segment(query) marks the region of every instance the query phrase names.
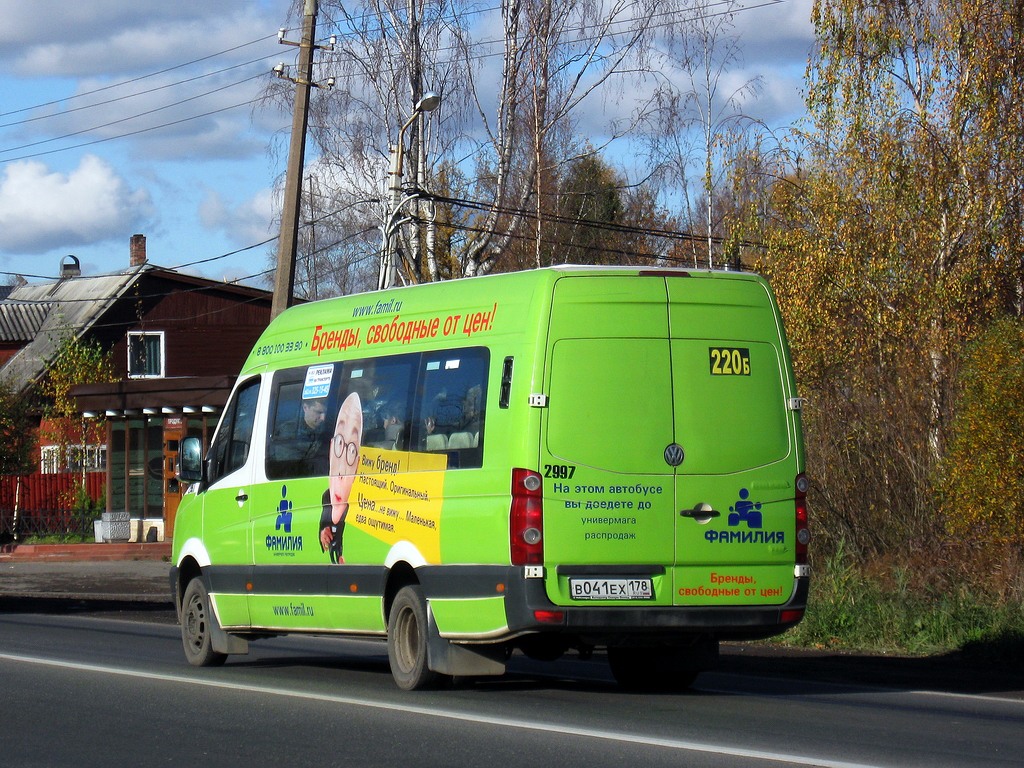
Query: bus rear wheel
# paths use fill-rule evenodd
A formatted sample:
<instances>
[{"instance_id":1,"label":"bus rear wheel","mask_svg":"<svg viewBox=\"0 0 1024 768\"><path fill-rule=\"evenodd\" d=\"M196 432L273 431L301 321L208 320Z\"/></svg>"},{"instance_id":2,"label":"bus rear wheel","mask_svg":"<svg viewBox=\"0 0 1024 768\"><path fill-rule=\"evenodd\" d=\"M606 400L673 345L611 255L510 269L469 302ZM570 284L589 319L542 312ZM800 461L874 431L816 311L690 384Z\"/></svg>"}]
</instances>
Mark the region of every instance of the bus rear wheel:
<instances>
[{"instance_id":1,"label":"bus rear wheel","mask_svg":"<svg viewBox=\"0 0 1024 768\"><path fill-rule=\"evenodd\" d=\"M390 667L396 684L403 690L414 690L432 687L440 683L441 675L428 668L427 643L429 629L426 602L421 589L418 585L409 585L399 590L392 604L388 619L387 642Z\"/></svg>"}]
</instances>

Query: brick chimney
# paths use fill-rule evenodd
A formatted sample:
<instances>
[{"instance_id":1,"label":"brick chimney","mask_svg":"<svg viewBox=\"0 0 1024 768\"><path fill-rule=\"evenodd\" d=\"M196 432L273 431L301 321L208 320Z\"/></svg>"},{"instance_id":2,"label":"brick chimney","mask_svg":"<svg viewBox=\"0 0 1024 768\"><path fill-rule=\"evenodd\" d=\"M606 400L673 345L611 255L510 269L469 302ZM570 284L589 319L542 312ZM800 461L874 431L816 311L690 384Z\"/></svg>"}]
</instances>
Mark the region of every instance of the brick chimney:
<instances>
[{"instance_id":1,"label":"brick chimney","mask_svg":"<svg viewBox=\"0 0 1024 768\"><path fill-rule=\"evenodd\" d=\"M147 263L146 242L146 237L142 234L133 234L130 239L130 267L137 267Z\"/></svg>"}]
</instances>

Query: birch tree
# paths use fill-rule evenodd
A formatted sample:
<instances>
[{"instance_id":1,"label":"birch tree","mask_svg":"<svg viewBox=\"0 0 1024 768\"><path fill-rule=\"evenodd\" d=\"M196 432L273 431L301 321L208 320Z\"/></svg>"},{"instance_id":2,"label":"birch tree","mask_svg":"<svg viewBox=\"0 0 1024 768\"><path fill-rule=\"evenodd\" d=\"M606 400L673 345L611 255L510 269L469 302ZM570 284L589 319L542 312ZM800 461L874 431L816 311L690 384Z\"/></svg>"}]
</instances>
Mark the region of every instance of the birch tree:
<instances>
[{"instance_id":1,"label":"birch tree","mask_svg":"<svg viewBox=\"0 0 1024 768\"><path fill-rule=\"evenodd\" d=\"M493 271L512 239L520 235L530 209L539 223L544 213L544 175L631 132L648 105L626 88L645 72L652 28L675 24L670 5L658 0L503 0L495 9L483 9L458 0L363 0L353 3L321 0L321 28L338 34L334 52L321 51L317 73L335 76L335 89L320 93L310 130L320 158L310 171L322 175L338 210L350 211L349 217L384 224L391 212L384 190L389 146L425 92L433 90L442 96L441 108L409 125L402 184L409 200L401 230L406 258L403 281L435 280L451 273L451 259L440 265L421 237L425 225L444 217L448 227L462 227L463 237L443 241L457 245L456 272L468 276ZM439 185L435 167L457 168L465 181L459 188L469 207L440 211L434 197L450 192ZM592 146L575 137L576 123L584 115L602 133Z\"/></svg>"},{"instance_id":2,"label":"birch tree","mask_svg":"<svg viewBox=\"0 0 1024 768\"><path fill-rule=\"evenodd\" d=\"M813 14L820 45L808 71L808 164L795 192L779 201L786 223L771 235L774 260L769 266L786 313L801 377L813 404L807 415L811 461L829 469L818 488L829 531L869 554L934 543L939 532L935 486L948 439L954 381L961 350L999 314L1020 314L1022 258L1020 203L1024 191L1022 26L1021 3L1009 0L908 3L903 1L817 0Z\"/></svg>"},{"instance_id":3,"label":"birch tree","mask_svg":"<svg viewBox=\"0 0 1024 768\"><path fill-rule=\"evenodd\" d=\"M759 95L762 85L760 78L752 78L733 88L727 75L742 64L741 45L735 30L735 14L743 8L738 2L729 1L714 6L693 2L681 9L686 18L685 24L669 28L659 37L659 57L663 79L656 92L657 109L652 112L652 129L649 134L649 154L654 160L661 181L683 199L684 217L695 225L693 229L704 233L703 252L698 252L696 238L690 242L693 266L715 267L718 255L716 245L729 235L724 219L716 209L716 201L728 195L727 185L731 163L751 121L744 113L745 103ZM690 180L694 175L700 180L695 185Z\"/></svg>"}]
</instances>

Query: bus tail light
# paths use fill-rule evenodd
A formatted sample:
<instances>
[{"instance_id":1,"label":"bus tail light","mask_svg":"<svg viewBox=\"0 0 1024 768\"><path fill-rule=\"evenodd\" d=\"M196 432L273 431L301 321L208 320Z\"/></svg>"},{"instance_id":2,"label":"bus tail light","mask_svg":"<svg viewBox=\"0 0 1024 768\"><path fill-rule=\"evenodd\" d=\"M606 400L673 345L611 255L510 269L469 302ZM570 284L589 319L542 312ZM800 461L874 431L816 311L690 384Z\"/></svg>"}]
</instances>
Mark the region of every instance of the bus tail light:
<instances>
[{"instance_id":1,"label":"bus tail light","mask_svg":"<svg viewBox=\"0 0 1024 768\"><path fill-rule=\"evenodd\" d=\"M525 469L513 468L512 479L510 521L510 539L511 561L513 565L543 565L543 523L542 478L538 473Z\"/></svg>"},{"instance_id":2,"label":"bus tail light","mask_svg":"<svg viewBox=\"0 0 1024 768\"><path fill-rule=\"evenodd\" d=\"M795 502L796 524L796 565L804 565L808 564L808 545L811 537L809 526L806 498L809 482L806 475L802 473L796 477L795 484L796 493Z\"/></svg>"},{"instance_id":3,"label":"bus tail light","mask_svg":"<svg viewBox=\"0 0 1024 768\"><path fill-rule=\"evenodd\" d=\"M535 621L539 623L560 624L564 623L565 617L565 611L547 610L536 610L533 612Z\"/></svg>"}]
</instances>

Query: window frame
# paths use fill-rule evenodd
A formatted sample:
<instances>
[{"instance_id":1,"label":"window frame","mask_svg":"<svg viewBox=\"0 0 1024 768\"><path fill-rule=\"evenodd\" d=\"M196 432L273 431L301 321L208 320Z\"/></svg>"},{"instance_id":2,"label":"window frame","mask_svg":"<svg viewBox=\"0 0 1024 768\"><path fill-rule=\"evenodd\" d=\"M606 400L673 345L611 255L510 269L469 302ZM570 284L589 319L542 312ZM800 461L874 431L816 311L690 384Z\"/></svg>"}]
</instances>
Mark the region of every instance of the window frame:
<instances>
[{"instance_id":1,"label":"window frame","mask_svg":"<svg viewBox=\"0 0 1024 768\"><path fill-rule=\"evenodd\" d=\"M83 473L105 472L107 467L107 445L102 443L91 443L86 445L74 444L65 446L55 445L40 445L40 455L39 470L40 474Z\"/></svg>"},{"instance_id":2,"label":"window frame","mask_svg":"<svg viewBox=\"0 0 1024 768\"><path fill-rule=\"evenodd\" d=\"M127 374L129 379L154 379L166 377L166 340L164 331L128 331L127 336ZM146 372L140 373L133 371L133 339L139 339L146 340L151 337L158 339L158 373Z\"/></svg>"},{"instance_id":3,"label":"window frame","mask_svg":"<svg viewBox=\"0 0 1024 768\"><path fill-rule=\"evenodd\" d=\"M297 433L290 433L288 425L296 426L301 417L306 370L316 365L292 367L275 372L271 386L264 451L264 471L268 480L295 479L327 475L328 461L328 446L326 439L328 428L333 426L333 420L336 415L337 405L330 395L306 399L323 401L325 408L322 446L310 441L303 445L301 454L286 457L279 454L282 449L298 448ZM298 398L289 396L293 390L298 394ZM332 378L331 390L336 388Z\"/></svg>"},{"instance_id":4,"label":"window frame","mask_svg":"<svg viewBox=\"0 0 1024 768\"><path fill-rule=\"evenodd\" d=\"M262 377L257 375L239 384L226 407L208 454L207 481L211 485L245 467L252 452L252 445L259 408L259 399ZM252 397L252 401L246 400L247 409L242 410L243 419L239 419L240 403L243 399ZM236 452L244 448L243 454L239 457ZM235 437L244 437L244 440L236 440Z\"/></svg>"}]
</instances>

